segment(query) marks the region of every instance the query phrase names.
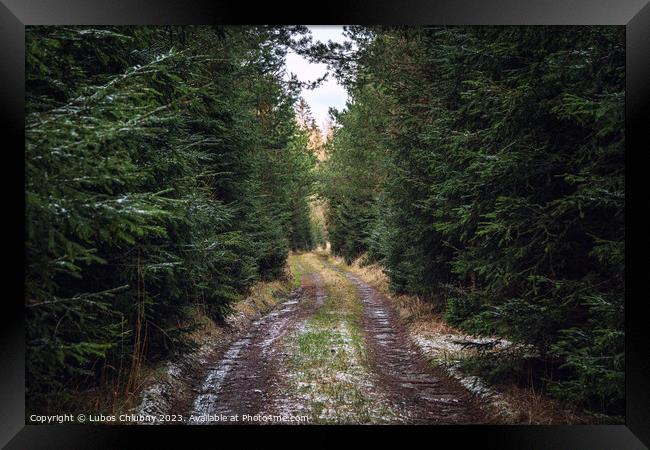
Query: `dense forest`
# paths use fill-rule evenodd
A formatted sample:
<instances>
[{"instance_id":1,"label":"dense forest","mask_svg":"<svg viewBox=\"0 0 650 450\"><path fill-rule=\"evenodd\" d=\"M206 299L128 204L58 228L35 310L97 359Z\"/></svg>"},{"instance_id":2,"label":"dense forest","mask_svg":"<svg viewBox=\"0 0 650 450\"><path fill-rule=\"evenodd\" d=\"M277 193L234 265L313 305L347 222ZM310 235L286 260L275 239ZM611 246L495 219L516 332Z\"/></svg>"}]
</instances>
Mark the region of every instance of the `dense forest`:
<instances>
[{"instance_id":1,"label":"dense forest","mask_svg":"<svg viewBox=\"0 0 650 450\"><path fill-rule=\"evenodd\" d=\"M27 395L31 409L46 410L73 400L70 392L98 381L119 377L128 390L141 363L162 358L181 345L189 306L199 305L217 320L227 315L229 304L258 280L281 276L289 250L311 249L314 244L309 206L316 156L308 149L309 133L296 124L294 108L301 85L297 80L284 78L284 55L289 48L300 44L307 30L303 27L27 27L26 32L26 237Z\"/></svg>"},{"instance_id":2,"label":"dense forest","mask_svg":"<svg viewBox=\"0 0 650 450\"><path fill-rule=\"evenodd\" d=\"M320 45L310 51L313 58L329 64L353 98L345 111L336 113L334 138L327 143L327 157L320 184L328 204L327 223L332 250L350 262L361 255L384 266L394 291L417 295L437 304L449 323L476 334L500 335L532 347L537 356L502 360L489 357L475 362L474 370L494 379L511 377L568 401L602 412L624 413L624 97L625 75L624 30L616 27L451 27L388 29L348 28L353 45Z\"/></svg>"},{"instance_id":3,"label":"dense forest","mask_svg":"<svg viewBox=\"0 0 650 450\"><path fill-rule=\"evenodd\" d=\"M602 414L624 414L624 129L625 49L623 27L346 27L347 44L313 42L305 26L156 26L148 27L26 27L25 285L28 411L59 411L75 402L75 392L110 382L132 393L141 367L187 350L193 311L198 309L219 323L256 283L285 277L288 254L330 244L332 254L383 268L393 293L415 296L433 305L446 322L473 335L500 336L522 346L523 353L474 359L464 368L494 382L508 380ZM331 110L333 129L321 134L300 91L318 86L288 75L285 60L289 50L325 65L350 95L345 110Z\"/></svg>"}]
</instances>

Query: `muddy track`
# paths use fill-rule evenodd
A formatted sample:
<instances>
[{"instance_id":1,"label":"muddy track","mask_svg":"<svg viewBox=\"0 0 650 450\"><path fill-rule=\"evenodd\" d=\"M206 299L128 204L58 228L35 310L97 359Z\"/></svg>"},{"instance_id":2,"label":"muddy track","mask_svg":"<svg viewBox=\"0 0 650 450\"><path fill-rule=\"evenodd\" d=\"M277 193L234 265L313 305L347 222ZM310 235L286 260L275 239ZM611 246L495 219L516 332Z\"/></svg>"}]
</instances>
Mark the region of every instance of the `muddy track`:
<instances>
[{"instance_id":1,"label":"muddy track","mask_svg":"<svg viewBox=\"0 0 650 450\"><path fill-rule=\"evenodd\" d=\"M325 265L347 277L356 287L363 306L363 325L371 365L379 380L379 388L385 392L393 405L409 423L430 424L459 424L482 423L485 419L476 399L465 389L439 369L430 365L411 341L394 308L388 298L351 273L342 270L324 261Z\"/></svg>"},{"instance_id":2,"label":"muddy track","mask_svg":"<svg viewBox=\"0 0 650 450\"><path fill-rule=\"evenodd\" d=\"M325 296L322 282L318 273L309 273L304 276L300 287L293 292L288 299L277 306L274 310L252 323L247 332L237 339L213 362L199 388L188 415L197 416L219 415L228 416L283 414L283 405L287 403L282 379L277 375L284 356L282 341L284 337L320 308L324 304ZM223 423L218 420L209 423ZM202 422L189 422L197 424Z\"/></svg>"},{"instance_id":3,"label":"muddy track","mask_svg":"<svg viewBox=\"0 0 650 450\"><path fill-rule=\"evenodd\" d=\"M308 413L309 406L294 397L287 380L286 368L288 353L286 338L294 334L324 305L326 297L323 279L316 271L303 275L301 286L272 311L251 324L247 331L236 337L211 360L207 371L197 382L197 394L192 403L185 408L189 416L202 417L201 421L189 421L190 424L205 424L206 416L211 424L253 423L257 421L231 421L223 418L238 415L288 415ZM354 286L362 306L360 317L374 387L395 414L395 420L401 423L450 424L484 423L485 419L477 400L472 394L443 372L429 364L410 339L393 306L391 300L351 273L343 270L321 258L320 262L325 270L333 270L347 278Z\"/></svg>"}]
</instances>

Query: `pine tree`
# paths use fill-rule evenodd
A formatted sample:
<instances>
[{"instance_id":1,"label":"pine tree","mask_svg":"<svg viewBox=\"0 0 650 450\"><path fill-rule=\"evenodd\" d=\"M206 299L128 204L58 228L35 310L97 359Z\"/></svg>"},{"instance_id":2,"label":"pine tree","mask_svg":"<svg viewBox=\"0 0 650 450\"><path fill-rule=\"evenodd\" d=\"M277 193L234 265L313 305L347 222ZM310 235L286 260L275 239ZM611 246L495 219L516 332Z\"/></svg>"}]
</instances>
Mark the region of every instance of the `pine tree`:
<instances>
[{"instance_id":1,"label":"pine tree","mask_svg":"<svg viewBox=\"0 0 650 450\"><path fill-rule=\"evenodd\" d=\"M499 334L536 349L540 358L532 363L536 382L558 397L602 411L621 414L623 405L624 173L623 149L624 45L622 30L616 27L476 27L372 28L352 27L347 30L357 50L340 45L313 48L311 57L329 64L350 91L352 102L338 118L323 170L322 193L328 204L328 231L334 251L350 261L363 253L384 266L394 290L418 295L437 303L451 323L474 333Z\"/></svg>"},{"instance_id":2,"label":"pine tree","mask_svg":"<svg viewBox=\"0 0 650 450\"><path fill-rule=\"evenodd\" d=\"M297 27L27 27L26 60L27 113L26 128L26 234L27 384L28 409L42 411L74 408L74 392L107 380L131 391L140 366L186 347L185 332L190 331L189 310L197 305L219 320L229 313L230 304L258 280L281 276L290 246L310 249L310 219L303 206L307 205L314 161L295 120L296 91L281 78L285 52L300 40L306 29Z\"/></svg>"}]
</instances>

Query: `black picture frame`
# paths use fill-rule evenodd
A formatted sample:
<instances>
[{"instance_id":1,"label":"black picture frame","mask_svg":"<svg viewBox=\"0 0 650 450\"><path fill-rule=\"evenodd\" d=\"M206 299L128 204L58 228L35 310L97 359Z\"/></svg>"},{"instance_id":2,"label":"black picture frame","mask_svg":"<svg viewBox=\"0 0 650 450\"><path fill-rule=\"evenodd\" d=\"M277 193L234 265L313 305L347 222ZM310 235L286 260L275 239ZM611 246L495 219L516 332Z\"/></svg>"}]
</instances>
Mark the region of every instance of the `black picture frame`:
<instances>
[{"instance_id":1,"label":"black picture frame","mask_svg":"<svg viewBox=\"0 0 650 450\"><path fill-rule=\"evenodd\" d=\"M12 449L57 448L129 448L139 446L139 441L153 437L167 443L218 434L212 445L223 444L223 434L237 432L243 440L249 437L250 428L196 427L132 427L77 425L25 425L24 372L24 303L22 295L24 276L24 176L24 31L26 25L97 24L149 25L154 24L424 24L503 25L620 25L626 28L626 365L626 421L624 425L538 426L428 426L410 427L405 434L431 446L452 439L454 448L470 443L475 447L498 448L636 449L650 446L650 345L645 325L644 295L632 295L631 285L642 283L632 279L632 252L639 260L647 246L633 241L645 234L639 220L632 235L632 212L643 214L643 208L631 208L631 198L642 202L649 197L633 191L632 182L645 170L639 159L648 146L643 146L650 109L650 3L646 0L538 0L526 3L521 0L363 1L331 1L313 5L313 13L304 4L248 3L239 1L123 0L0 0L0 111L4 142L2 188L5 216L4 260L9 263L3 272L6 286L12 287L3 308L1 334L0 443ZM318 431L327 440L336 440L327 428L309 427L258 427L255 432L266 434L289 430L294 443L312 444L312 440L294 439L300 433ZM404 427L347 427L368 436L371 430L380 440Z\"/></svg>"}]
</instances>

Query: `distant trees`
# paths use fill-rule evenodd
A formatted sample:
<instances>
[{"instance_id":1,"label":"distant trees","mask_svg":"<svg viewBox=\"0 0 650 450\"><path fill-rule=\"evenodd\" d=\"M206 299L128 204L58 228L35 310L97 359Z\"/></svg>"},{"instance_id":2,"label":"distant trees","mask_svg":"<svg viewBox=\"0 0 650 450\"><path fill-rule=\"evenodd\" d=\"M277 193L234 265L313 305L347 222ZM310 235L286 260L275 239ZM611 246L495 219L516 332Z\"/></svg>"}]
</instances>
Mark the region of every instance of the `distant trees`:
<instances>
[{"instance_id":1,"label":"distant trees","mask_svg":"<svg viewBox=\"0 0 650 450\"><path fill-rule=\"evenodd\" d=\"M448 322L476 333L496 333L535 347L540 356L527 367L549 392L570 401L615 414L623 414L624 346L623 317L624 283L624 34L620 27L452 27L373 29L353 27L348 31L357 49L332 44L312 49L312 57L329 64L349 89L352 102L338 115L333 137L327 144L328 159L322 170L322 195L328 202L327 225L333 251L350 261L364 253L384 266L395 292L407 292L442 303Z\"/></svg>"},{"instance_id":2,"label":"distant trees","mask_svg":"<svg viewBox=\"0 0 650 450\"><path fill-rule=\"evenodd\" d=\"M284 53L306 35L305 27L27 27L26 32L26 218L27 399L29 408L43 410L70 402L72 390L102 380L112 380L130 390L142 361L158 359L181 345L189 305L200 305L217 320L228 312L229 303L257 281L281 275L289 249L310 249L314 244L308 200L312 190L315 155L308 149L309 135L295 123L296 83L283 80Z\"/></svg>"}]
</instances>

